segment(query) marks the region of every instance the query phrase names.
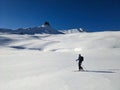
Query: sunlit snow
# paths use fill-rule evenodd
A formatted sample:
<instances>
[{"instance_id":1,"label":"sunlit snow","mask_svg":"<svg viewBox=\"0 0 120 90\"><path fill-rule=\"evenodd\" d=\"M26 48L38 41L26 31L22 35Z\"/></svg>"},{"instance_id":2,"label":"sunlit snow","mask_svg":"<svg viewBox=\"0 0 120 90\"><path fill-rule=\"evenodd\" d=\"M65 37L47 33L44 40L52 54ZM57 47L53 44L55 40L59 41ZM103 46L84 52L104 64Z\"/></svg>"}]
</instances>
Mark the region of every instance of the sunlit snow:
<instances>
[{"instance_id":1,"label":"sunlit snow","mask_svg":"<svg viewBox=\"0 0 120 90\"><path fill-rule=\"evenodd\" d=\"M25 35L9 34L5 34L1 33L0 36L0 90L120 90L120 56L120 31L115 31L117 32L107 32L85 33L62 34L55 35L47 34L45 34ZM83 68L87 71L83 72L78 72L77 62L75 61L78 57L79 52L80 53L84 56Z\"/></svg>"}]
</instances>

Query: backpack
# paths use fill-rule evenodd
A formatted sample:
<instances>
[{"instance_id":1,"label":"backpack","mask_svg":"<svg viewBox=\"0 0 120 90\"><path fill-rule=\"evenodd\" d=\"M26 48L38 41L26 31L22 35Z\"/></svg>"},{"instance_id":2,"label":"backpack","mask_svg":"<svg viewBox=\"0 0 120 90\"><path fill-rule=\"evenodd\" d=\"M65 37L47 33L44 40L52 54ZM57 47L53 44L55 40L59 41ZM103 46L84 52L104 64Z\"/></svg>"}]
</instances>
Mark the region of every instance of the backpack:
<instances>
[{"instance_id":1,"label":"backpack","mask_svg":"<svg viewBox=\"0 0 120 90\"><path fill-rule=\"evenodd\" d=\"M81 61L85 60L83 59L85 58L81 56Z\"/></svg>"}]
</instances>

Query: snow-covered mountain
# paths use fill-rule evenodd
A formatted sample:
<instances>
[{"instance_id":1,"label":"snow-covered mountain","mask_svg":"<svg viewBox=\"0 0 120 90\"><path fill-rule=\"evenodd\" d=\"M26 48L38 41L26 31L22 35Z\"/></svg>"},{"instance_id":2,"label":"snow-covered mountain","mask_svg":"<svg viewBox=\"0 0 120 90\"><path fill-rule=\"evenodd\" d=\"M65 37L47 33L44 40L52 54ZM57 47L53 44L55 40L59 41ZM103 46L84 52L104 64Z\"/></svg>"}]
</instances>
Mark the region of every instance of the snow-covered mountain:
<instances>
[{"instance_id":1,"label":"snow-covered mountain","mask_svg":"<svg viewBox=\"0 0 120 90\"><path fill-rule=\"evenodd\" d=\"M15 30L7 29L0 29L1 34L2 33L6 33L17 34L63 34L63 33L51 27L51 25L47 22L46 22L42 25L37 27L25 28L20 28Z\"/></svg>"},{"instance_id":2,"label":"snow-covered mountain","mask_svg":"<svg viewBox=\"0 0 120 90\"><path fill-rule=\"evenodd\" d=\"M76 28L78 29L74 29L62 30L58 30L61 32L65 33L66 34L77 33L86 32L81 28Z\"/></svg>"},{"instance_id":3,"label":"snow-covered mountain","mask_svg":"<svg viewBox=\"0 0 120 90\"><path fill-rule=\"evenodd\" d=\"M76 29L62 30L57 30L52 27L51 26L49 23L50 22L46 22L42 25L37 27L25 28L20 28L15 30L9 29L0 29L0 33L5 33L18 34L63 34L76 33L84 32L84 30L80 28Z\"/></svg>"},{"instance_id":4,"label":"snow-covered mountain","mask_svg":"<svg viewBox=\"0 0 120 90\"><path fill-rule=\"evenodd\" d=\"M0 28L0 33L10 33L14 31L11 29Z\"/></svg>"}]
</instances>

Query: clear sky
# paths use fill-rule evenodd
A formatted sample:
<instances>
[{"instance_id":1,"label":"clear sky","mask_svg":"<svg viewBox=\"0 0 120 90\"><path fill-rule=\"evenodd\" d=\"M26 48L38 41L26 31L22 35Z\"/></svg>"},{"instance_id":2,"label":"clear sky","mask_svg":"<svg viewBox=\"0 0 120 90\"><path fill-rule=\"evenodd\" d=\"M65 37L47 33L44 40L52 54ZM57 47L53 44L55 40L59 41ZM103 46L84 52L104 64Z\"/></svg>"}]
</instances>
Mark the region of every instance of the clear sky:
<instances>
[{"instance_id":1,"label":"clear sky","mask_svg":"<svg viewBox=\"0 0 120 90\"><path fill-rule=\"evenodd\" d=\"M0 0L0 28L9 28L14 29L24 27L31 27L38 26L44 23L45 21L49 21L54 28L59 29L65 29L78 28L80 27L88 31L92 31L111 30L120 30L120 0Z\"/></svg>"}]
</instances>

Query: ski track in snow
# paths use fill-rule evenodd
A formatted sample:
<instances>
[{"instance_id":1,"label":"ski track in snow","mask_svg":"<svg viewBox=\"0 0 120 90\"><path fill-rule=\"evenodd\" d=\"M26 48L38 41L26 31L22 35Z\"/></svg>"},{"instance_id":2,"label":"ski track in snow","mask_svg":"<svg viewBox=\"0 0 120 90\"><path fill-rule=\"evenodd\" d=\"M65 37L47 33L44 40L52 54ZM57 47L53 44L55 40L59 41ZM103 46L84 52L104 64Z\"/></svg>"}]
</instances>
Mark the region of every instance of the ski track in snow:
<instances>
[{"instance_id":1,"label":"ski track in snow","mask_svg":"<svg viewBox=\"0 0 120 90\"><path fill-rule=\"evenodd\" d=\"M120 32L102 32L96 33L98 32L94 33L87 33L59 35L46 35L48 34L40 35L26 35L4 34L0 34L0 86L0 90L120 90L120 85L119 87L120 79L120 59L119 61L120 55ZM83 55L85 59L83 63L83 68L87 71L79 72L77 70L77 62L75 62L79 53Z\"/></svg>"}]
</instances>

